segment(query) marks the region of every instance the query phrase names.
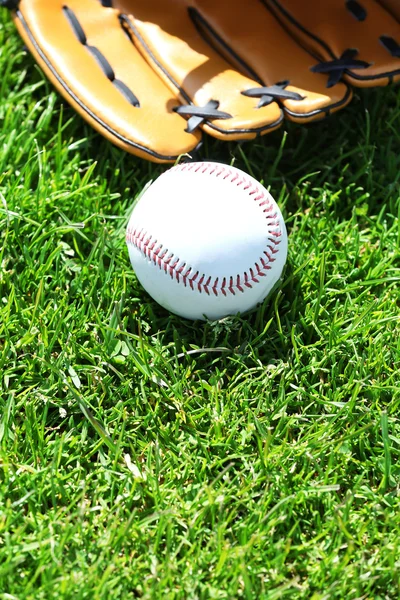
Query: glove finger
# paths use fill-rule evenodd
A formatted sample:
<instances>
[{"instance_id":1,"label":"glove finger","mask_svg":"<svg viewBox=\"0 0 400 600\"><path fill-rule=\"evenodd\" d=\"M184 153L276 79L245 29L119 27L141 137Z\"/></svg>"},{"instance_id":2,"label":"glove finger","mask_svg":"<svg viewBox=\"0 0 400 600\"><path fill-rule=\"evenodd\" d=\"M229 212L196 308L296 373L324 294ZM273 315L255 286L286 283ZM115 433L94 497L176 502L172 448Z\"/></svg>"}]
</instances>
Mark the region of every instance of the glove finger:
<instances>
[{"instance_id":1,"label":"glove finger","mask_svg":"<svg viewBox=\"0 0 400 600\"><path fill-rule=\"evenodd\" d=\"M325 0L321 2L310 0L302 2L295 0L260 0L272 10L285 26L299 41L304 46L319 59L313 68L314 72L327 73L331 85L342 77L349 83L359 87L370 87L389 84L400 79L400 23L395 19L379 4L374 0Z\"/></svg>"},{"instance_id":2,"label":"glove finger","mask_svg":"<svg viewBox=\"0 0 400 600\"><path fill-rule=\"evenodd\" d=\"M187 117L189 130L201 126L209 134L220 139L251 139L279 126L283 118L282 112L277 103L273 101L267 106L257 108L258 100L244 95L240 92L255 86L256 82L236 70L215 50L202 38L191 19L187 0L171 0L166 7L165 0L115 0L111 4L120 10L127 28L134 42L158 74L176 93L183 105L177 109L180 114Z\"/></svg>"},{"instance_id":3,"label":"glove finger","mask_svg":"<svg viewBox=\"0 0 400 600\"><path fill-rule=\"evenodd\" d=\"M154 72L133 45L121 26L116 11L102 7L97 0L67 0L67 4L59 0L22 0L13 16L18 29L26 44L47 76L72 106L93 126L110 140L127 151L157 162L172 162L181 154L189 152L199 144L201 138L199 132L189 133L185 131L186 121L172 111L172 107L176 105L176 98Z\"/></svg>"},{"instance_id":4,"label":"glove finger","mask_svg":"<svg viewBox=\"0 0 400 600\"><path fill-rule=\"evenodd\" d=\"M240 69L244 70L261 85L243 92L259 98L261 104L273 99L280 103L287 117L295 121L308 121L320 118L345 106L350 102L352 95L350 88L341 81L328 88L328 76L310 71L316 60L292 38L270 11L257 0L249 0L236 2L233 7L231 0L197 0L196 7L191 9L191 14L203 36ZM245 22L252 23L251 29L243 26Z\"/></svg>"}]
</instances>

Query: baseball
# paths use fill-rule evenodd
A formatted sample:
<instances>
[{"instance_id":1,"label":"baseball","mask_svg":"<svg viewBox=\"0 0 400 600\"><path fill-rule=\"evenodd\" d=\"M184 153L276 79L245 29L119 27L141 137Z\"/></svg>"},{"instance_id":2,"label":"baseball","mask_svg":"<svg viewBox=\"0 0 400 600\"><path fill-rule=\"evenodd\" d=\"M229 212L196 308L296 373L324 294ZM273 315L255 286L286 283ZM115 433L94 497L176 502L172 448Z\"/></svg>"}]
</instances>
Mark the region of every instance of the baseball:
<instances>
[{"instance_id":1,"label":"baseball","mask_svg":"<svg viewBox=\"0 0 400 600\"><path fill-rule=\"evenodd\" d=\"M206 319L214 320L248 311L264 300L280 278L287 258L287 234L281 211L268 191L253 178L239 169L214 162L182 163L163 173L144 193L133 209L126 232L126 240L132 265L141 284L158 303L173 313L189 319Z\"/></svg>"}]
</instances>

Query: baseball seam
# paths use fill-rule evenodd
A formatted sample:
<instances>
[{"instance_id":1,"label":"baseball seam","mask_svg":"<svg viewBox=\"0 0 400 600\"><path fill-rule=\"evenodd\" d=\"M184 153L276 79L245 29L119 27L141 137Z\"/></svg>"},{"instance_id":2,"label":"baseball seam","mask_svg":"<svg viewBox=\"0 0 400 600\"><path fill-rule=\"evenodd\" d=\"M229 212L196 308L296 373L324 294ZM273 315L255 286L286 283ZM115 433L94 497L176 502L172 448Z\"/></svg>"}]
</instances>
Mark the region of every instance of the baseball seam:
<instances>
[{"instance_id":1,"label":"baseball seam","mask_svg":"<svg viewBox=\"0 0 400 600\"><path fill-rule=\"evenodd\" d=\"M183 261L157 240L153 238L152 234L142 229L132 229L128 227L126 234L126 242L136 247L143 255L167 274L173 279L187 287L202 293L227 296L229 294L234 295L238 292L244 293L247 288L251 288L260 281L260 278L265 277L275 259L274 255L278 253L282 235L278 217L270 198L265 194L264 190L251 180L223 165L209 163L201 164L184 163L176 166L166 172L163 176L175 171L188 171L199 172L210 176L221 177L225 180L230 178L230 183L243 187L253 201L257 202L262 211L264 217L272 227L279 227L276 231L269 232L265 250L256 263L241 275L239 274L213 278L213 277L194 269L187 262Z\"/></svg>"}]
</instances>

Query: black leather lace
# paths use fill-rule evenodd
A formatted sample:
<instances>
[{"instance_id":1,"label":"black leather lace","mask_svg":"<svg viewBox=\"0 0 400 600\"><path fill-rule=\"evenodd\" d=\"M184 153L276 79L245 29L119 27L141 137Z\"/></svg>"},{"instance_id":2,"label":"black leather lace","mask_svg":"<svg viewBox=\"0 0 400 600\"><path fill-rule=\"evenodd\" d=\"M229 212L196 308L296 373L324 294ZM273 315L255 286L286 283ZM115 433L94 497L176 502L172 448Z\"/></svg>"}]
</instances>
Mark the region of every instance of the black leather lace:
<instances>
[{"instance_id":1,"label":"black leather lace","mask_svg":"<svg viewBox=\"0 0 400 600\"><path fill-rule=\"evenodd\" d=\"M346 49L339 58L328 61L323 61L312 67L311 71L315 73L321 73L329 75L327 86L329 88L337 84L345 73L352 70L365 69L369 67L370 63L362 60L356 59L358 52L356 49Z\"/></svg>"},{"instance_id":2,"label":"black leather lace","mask_svg":"<svg viewBox=\"0 0 400 600\"><path fill-rule=\"evenodd\" d=\"M174 108L173 110L178 114L185 117L189 117L186 131L191 133L200 126L207 120L229 119L233 117L228 113L218 110L219 102L215 100L210 100L207 104L202 107L191 105L182 105Z\"/></svg>"},{"instance_id":3,"label":"black leather lace","mask_svg":"<svg viewBox=\"0 0 400 600\"><path fill-rule=\"evenodd\" d=\"M284 81L271 86L258 87L249 89L241 92L244 95L249 97L260 98L258 108L268 105L275 101L284 100L293 100L300 101L305 98L300 94L286 89L287 85L289 85L289 81Z\"/></svg>"}]
</instances>

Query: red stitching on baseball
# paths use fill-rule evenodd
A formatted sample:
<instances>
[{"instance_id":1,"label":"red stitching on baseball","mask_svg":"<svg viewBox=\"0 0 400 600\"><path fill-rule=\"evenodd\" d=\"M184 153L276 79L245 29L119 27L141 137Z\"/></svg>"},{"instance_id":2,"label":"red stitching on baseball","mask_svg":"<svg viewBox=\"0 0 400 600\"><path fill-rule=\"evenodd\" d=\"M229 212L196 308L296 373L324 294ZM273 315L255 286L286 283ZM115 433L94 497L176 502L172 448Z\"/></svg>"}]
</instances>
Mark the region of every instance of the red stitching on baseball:
<instances>
[{"instance_id":1,"label":"red stitching on baseball","mask_svg":"<svg viewBox=\"0 0 400 600\"><path fill-rule=\"evenodd\" d=\"M126 242L133 245L156 266L178 282L202 293L227 296L229 292L232 296L239 292L244 292L246 287L251 289L253 285L259 283L259 278L267 276L266 272L272 268L270 264L276 260L272 255L277 254L282 237L282 231L270 231L267 240L266 249L255 264L241 275L224 277L219 286L219 277L212 280L212 276L208 276L197 271L192 275L193 269L187 263L183 263L171 252L156 240L152 240L152 235L142 230L133 230L128 228L126 235ZM249 196L262 208L262 212L269 225L279 227L279 220L277 220L277 212L272 212L273 204L258 185L244 176L237 181L239 174L228 167L212 164L197 164L186 163L176 166L167 171L164 175L177 170L199 172L216 177L223 175L223 180L230 178L231 183L236 183L237 186L243 185Z\"/></svg>"}]
</instances>

